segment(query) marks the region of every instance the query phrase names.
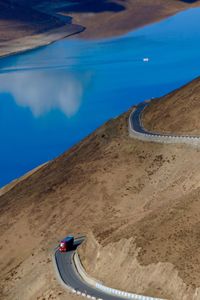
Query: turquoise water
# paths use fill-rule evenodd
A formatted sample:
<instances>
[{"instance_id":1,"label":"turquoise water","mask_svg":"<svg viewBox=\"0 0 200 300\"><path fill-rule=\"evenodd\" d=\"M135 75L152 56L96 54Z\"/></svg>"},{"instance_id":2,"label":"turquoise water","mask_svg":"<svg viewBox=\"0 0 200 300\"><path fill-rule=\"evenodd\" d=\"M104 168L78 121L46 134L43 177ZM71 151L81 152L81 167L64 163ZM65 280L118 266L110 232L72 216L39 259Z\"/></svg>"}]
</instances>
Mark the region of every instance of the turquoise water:
<instances>
[{"instance_id":1,"label":"turquoise water","mask_svg":"<svg viewBox=\"0 0 200 300\"><path fill-rule=\"evenodd\" d=\"M118 115L127 110L131 106L145 99L160 96L176 88L198 76L200 72L200 9L191 9L161 22L151 25L117 38L94 41L84 41L67 39L45 47L23 54L0 59L0 187L40 164L57 156L79 141L109 119ZM149 62L142 61L144 57L149 57Z\"/></svg>"}]
</instances>

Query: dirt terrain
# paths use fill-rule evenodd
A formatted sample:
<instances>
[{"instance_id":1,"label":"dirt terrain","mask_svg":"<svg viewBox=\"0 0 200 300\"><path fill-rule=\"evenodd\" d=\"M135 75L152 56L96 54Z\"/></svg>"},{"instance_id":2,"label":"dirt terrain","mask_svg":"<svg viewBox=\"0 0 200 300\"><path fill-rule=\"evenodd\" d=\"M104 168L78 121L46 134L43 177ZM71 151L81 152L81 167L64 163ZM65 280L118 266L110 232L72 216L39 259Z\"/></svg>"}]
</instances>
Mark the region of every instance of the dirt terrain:
<instances>
[{"instance_id":1,"label":"dirt terrain","mask_svg":"<svg viewBox=\"0 0 200 300\"><path fill-rule=\"evenodd\" d=\"M27 35L31 35L39 32L46 31L53 29L56 25L59 26L64 25L55 18L50 19L48 14L38 12L32 9L25 6L21 6L14 2L14 0L12 5L10 1L6 1L0 0L0 42L7 41L12 39L21 38Z\"/></svg>"},{"instance_id":2,"label":"dirt terrain","mask_svg":"<svg viewBox=\"0 0 200 300\"><path fill-rule=\"evenodd\" d=\"M83 25L86 29L78 36L84 38L104 38L123 34L129 31L153 22L155 22L167 17L173 15L182 10L200 5L200 1L196 1L162 0L119 0L111 1L101 0L103 1L95 0L88 0L84 1L80 0L80 5L74 5L66 7L62 7L59 11L63 14L69 15L73 17L74 22ZM84 8L85 2L89 3L87 11ZM98 5L100 1L103 5Z\"/></svg>"},{"instance_id":3,"label":"dirt terrain","mask_svg":"<svg viewBox=\"0 0 200 300\"><path fill-rule=\"evenodd\" d=\"M199 6L200 1L158 0L80 0L75 1L71 0L59 0L55 1L49 0L12 0L8 1L0 0L0 56L6 55L34 48L38 46L46 45L59 39L69 36L73 34L83 32L77 37L88 38L101 38L119 35L144 25L154 22L190 7Z\"/></svg>"},{"instance_id":4,"label":"dirt terrain","mask_svg":"<svg viewBox=\"0 0 200 300\"><path fill-rule=\"evenodd\" d=\"M176 300L200 300L200 255L199 251L200 245L200 203L200 149L183 145L170 145L142 142L128 137L127 123L129 111L118 118L110 121L66 153L35 171L1 192L0 201L0 249L1 253L0 268L0 299L68 299L72 298L57 284L51 259L52 250L61 238L70 233L87 235L87 241L80 249L81 258L86 269L90 274L110 286L134 292ZM186 116L191 123L196 116L197 99L196 106L192 105L194 98L199 99L199 90L200 78L185 87L159 100L151 109L152 116L160 107L160 116L163 112L161 103L168 101L168 109L171 113L176 107L176 102L187 94L187 101L178 103L180 108L184 105L191 112ZM176 126L177 131L181 130L183 122L179 121Z\"/></svg>"},{"instance_id":5,"label":"dirt terrain","mask_svg":"<svg viewBox=\"0 0 200 300\"><path fill-rule=\"evenodd\" d=\"M59 17L48 14L35 9L27 5L28 0L24 5L20 5L20 1L8 1L0 0L0 56L8 55L13 53L30 49L40 46L48 44L54 41L79 32L85 29L81 26L73 24L71 18L66 17L61 20Z\"/></svg>"},{"instance_id":6,"label":"dirt terrain","mask_svg":"<svg viewBox=\"0 0 200 300\"><path fill-rule=\"evenodd\" d=\"M186 85L182 88L178 89L174 92L169 94L162 98L152 100L149 105L144 111L142 120L144 127L151 131L161 132L168 133L176 133L182 135L186 134L191 135L198 135L200 132L200 124L199 120L200 112L200 108L199 104L200 98L200 82L199 77L192 82ZM188 106L188 98L190 101Z\"/></svg>"}]
</instances>

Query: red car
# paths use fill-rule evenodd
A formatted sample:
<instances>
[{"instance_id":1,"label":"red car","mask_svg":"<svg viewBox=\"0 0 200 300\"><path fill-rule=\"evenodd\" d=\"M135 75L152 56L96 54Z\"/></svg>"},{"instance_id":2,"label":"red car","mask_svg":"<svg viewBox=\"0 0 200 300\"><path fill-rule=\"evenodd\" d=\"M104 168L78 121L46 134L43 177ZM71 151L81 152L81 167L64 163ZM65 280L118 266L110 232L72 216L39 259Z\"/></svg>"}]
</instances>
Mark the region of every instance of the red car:
<instances>
[{"instance_id":1,"label":"red car","mask_svg":"<svg viewBox=\"0 0 200 300\"><path fill-rule=\"evenodd\" d=\"M60 242L59 247L59 251L62 252L66 252L72 250L74 243L74 237L72 236L68 236Z\"/></svg>"}]
</instances>

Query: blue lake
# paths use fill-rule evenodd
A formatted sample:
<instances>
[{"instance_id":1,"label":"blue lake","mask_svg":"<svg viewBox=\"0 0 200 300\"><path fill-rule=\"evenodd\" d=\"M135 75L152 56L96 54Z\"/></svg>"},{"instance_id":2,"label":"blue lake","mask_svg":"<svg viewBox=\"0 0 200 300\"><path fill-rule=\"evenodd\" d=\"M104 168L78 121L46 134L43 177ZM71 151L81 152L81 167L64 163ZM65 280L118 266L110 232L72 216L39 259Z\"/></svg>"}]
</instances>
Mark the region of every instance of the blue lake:
<instances>
[{"instance_id":1,"label":"blue lake","mask_svg":"<svg viewBox=\"0 0 200 300\"><path fill-rule=\"evenodd\" d=\"M60 154L79 141L109 119L118 115L125 111L133 105L145 99L160 96L176 88L198 76L200 72L200 8L186 11L168 19L116 38L94 41L71 40L67 39L39 49L19 55L5 58L0 60L0 187L42 163L52 159ZM149 62L144 62L143 57L149 57Z\"/></svg>"}]
</instances>

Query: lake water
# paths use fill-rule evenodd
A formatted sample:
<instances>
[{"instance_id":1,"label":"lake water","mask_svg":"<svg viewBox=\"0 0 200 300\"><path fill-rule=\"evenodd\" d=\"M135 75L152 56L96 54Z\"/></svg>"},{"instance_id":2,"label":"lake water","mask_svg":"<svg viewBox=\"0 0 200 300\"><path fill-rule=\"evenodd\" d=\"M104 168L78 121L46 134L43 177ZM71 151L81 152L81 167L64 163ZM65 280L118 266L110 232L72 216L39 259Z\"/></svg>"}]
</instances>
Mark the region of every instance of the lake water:
<instances>
[{"instance_id":1,"label":"lake water","mask_svg":"<svg viewBox=\"0 0 200 300\"><path fill-rule=\"evenodd\" d=\"M23 54L5 58L0 60L0 187L42 163L52 159L60 154L79 141L109 119L118 115L127 110L131 106L145 99L160 96L189 81L200 74L200 8L186 11L161 22L151 25L117 38L94 41L85 41L65 39L49 46ZM144 62L143 57L149 57L149 62Z\"/></svg>"}]
</instances>

